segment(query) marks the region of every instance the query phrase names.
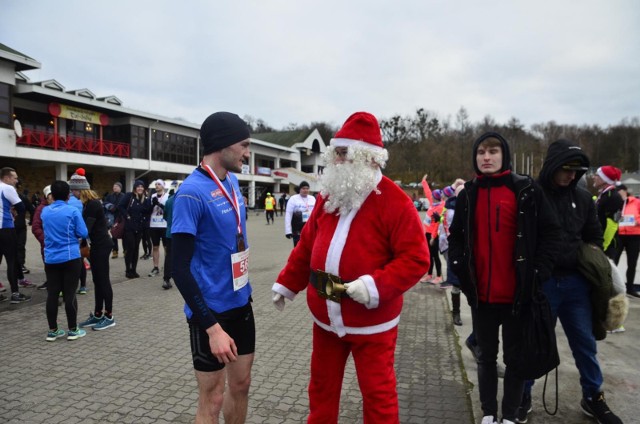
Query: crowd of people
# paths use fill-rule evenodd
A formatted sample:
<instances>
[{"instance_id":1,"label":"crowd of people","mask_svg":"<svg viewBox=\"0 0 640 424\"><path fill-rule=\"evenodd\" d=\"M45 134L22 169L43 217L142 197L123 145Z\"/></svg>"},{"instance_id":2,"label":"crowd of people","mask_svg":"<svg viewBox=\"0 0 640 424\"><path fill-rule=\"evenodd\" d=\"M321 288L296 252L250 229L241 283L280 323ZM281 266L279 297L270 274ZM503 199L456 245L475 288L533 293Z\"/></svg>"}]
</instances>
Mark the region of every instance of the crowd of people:
<instances>
[{"instance_id":1,"label":"crowd of people","mask_svg":"<svg viewBox=\"0 0 640 424\"><path fill-rule=\"evenodd\" d=\"M576 143L562 139L550 143L538 180L512 172L509 142L499 133L489 131L474 140L472 161L475 177L433 189L425 175L421 181L429 206L422 221L413 202L396 184L381 173L388 159L376 117L364 111L352 114L332 138L323 159L325 164L318 195L311 195L307 181L301 181L292 197L277 200L268 192L264 203L268 225L279 208L284 218L284 236L293 241L293 250L272 287L272 303L280 312L304 290L313 322L308 423L337 423L346 360L352 355L362 396L365 423L399 423L394 357L404 293L420 282L451 290L452 324L462 326L460 306L463 293L471 310L472 332L466 342L476 359L482 424L526 423L532 410L531 390L535 380L523 378L518 365L523 346L523 323L533 301L545 298L554 324L559 318L580 375L581 411L601 424L622 423L605 401L603 372L598 359L596 341L602 339L602 312L593 306L592 292L599 290L606 299L618 294L611 278L596 289L584 271L585 252L606 255L604 274L611 277L624 249L627 255L625 295L638 299L634 283L640 247L640 204L620 181L621 170L609 165L598 167L593 177L594 198L587 189L586 176L592 163ZM161 180L154 181L151 193L139 179L127 194L119 181L103 200L91 188L81 167L67 181L56 181L43 189L44 198L31 215L33 232L40 244L46 273L48 342L66 336L71 341L86 335L84 328L99 330L114 327L113 294L109 277L109 258L119 258L121 238L127 278L138 278L138 259L152 258L151 278L160 274L162 249L164 253L163 289L170 289L172 278L183 299L198 392L196 423L216 423L221 412L227 422L245 422L256 341L249 272L250 246L246 228L247 206L236 176L250 156L250 128L237 114L216 111L203 122L200 132L204 155L201 162L176 193ZM2 168L0 250L6 261L12 304L30 300L20 289L27 271L19 256L17 216L28 209L15 189L18 176L12 168ZM95 306L88 319L78 324L76 292L86 279L85 261L89 262L95 288ZM58 328L58 297L63 296L68 331ZM504 366L502 373L497 365L501 338ZM500 405L497 398L500 376L504 387ZM620 321L609 333L625 331Z\"/></svg>"}]
</instances>

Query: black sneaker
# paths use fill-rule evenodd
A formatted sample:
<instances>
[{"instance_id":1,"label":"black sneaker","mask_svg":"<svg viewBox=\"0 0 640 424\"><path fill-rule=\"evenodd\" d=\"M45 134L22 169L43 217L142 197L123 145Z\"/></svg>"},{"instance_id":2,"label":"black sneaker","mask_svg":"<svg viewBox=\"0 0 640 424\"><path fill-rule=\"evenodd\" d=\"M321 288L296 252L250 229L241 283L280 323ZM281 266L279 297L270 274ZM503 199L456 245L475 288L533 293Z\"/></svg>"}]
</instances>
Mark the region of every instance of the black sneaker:
<instances>
[{"instance_id":1,"label":"black sneaker","mask_svg":"<svg viewBox=\"0 0 640 424\"><path fill-rule=\"evenodd\" d=\"M21 293L17 292L15 292L11 294L10 304L17 304L26 302L31 300L31 296L25 295Z\"/></svg>"},{"instance_id":2,"label":"black sneaker","mask_svg":"<svg viewBox=\"0 0 640 424\"><path fill-rule=\"evenodd\" d=\"M516 413L515 423L521 423L523 424L528 422L528 415L532 410L532 401L530 393L523 393L523 397L520 405Z\"/></svg>"},{"instance_id":3,"label":"black sneaker","mask_svg":"<svg viewBox=\"0 0 640 424\"><path fill-rule=\"evenodd\" d=\"M47 283L45 280L45 282L37 286L37 289L40 290L46 290L47 288Z\"/></svg>"},{"instance_id":4,"label":"black sneaker","mask_svg":"<svg viewBox=\"0 0 640 424\"><path fill-rule=\"evenodd\" d=\"M2 294L0 294L0 302L3 302L9 300L9 298Z\"/></svg>"},{"instance_id":5,"label":"black sneaker","mask_svg":"<svg viewBox=\"0 0 640 424\"><path fill-rule=\"evenodd\" d=\"M634 290L627 290L626 294L629 296L637 298L640 298L640 293Z\"/></svg>"},{"instance_id":6,"label":"black sneaker","mask_svg":"<svg viewBox=\"0 0 640 424\"><path fill-rule=\"evenodd\" d=\"M463 324L461 320L461 317L459 312L452 312L452 317L454 325L458 326L462 326Z\"/></svg>"},{"instance_id":7,"label":"black sneaker","mask_svg":"<svg viewBox=\"0 0 640 424\"><path fill-rule=\"evenodd\" d=\"M159 270L158 267L154 267L150 273L149 272L148 277L153 277L158 275L159 274Z\"/></svg>"},{"instance_id":8,"label":"black sneaker","mask_svg":"<svg viewBox=\"0 0 640 424\"><path fill-rule=\"evenodd\" d=\"M30 270L24 266L22 266L22 273L25 274L29 274L30 272Z\"/></svg>"},{"instance_id":9,"label":"black sneaker","mask_svg":"<svg viewBox=\"0 0 640 424\"><path fill-rule=\"evenodd\" d=\"M600 424L622 424L622 420L611 411L606 403L603 392L600 392L590 400L583 397L580 403L582 410L587 416L595 418Z\"/></svg>"},{"instance_id":10,"label":"black sneaker","mask_svg":"<svg viewBox=\"0 0 640 424\"><path fill-rule=\"evenodd\" d=\"M170 281L171 280L164 280L162 287L163 289L167 290L172 288L173 287Z\"/></svg>"}]
</instances>

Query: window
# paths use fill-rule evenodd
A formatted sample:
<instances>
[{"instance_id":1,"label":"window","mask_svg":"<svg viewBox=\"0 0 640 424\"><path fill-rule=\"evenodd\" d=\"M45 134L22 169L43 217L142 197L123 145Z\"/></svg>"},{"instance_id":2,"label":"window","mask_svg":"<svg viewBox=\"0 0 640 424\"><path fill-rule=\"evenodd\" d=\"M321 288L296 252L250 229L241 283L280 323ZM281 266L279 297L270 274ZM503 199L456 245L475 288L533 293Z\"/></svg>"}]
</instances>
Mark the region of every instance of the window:
<instances>
[{"instance_id":1,"label":"window","mask_svg":"<svg viewBox=\"0 0 640 424\"><path fill-rule=\"evenodd\" d=\"M10 91L10 86L4 83L0 83L0 126L10 128L12 123L11 116Z\"/></svg>"},{"instance_id":2,"label":"window","mask_svg":"<svg viewBox=\"0 0 640 424\"><path fill-rule=\"evenodd\" d=\"M132 125L130 135L131 133L131 146L130 157L135 158L148 159L147 144L146 129L143 127Z\"/></svg>"},{"instance_id":3,"label":"window","mask_svg":"<svg viewBox=\"0 0 640 424\"><path fill-rule=\"evenodd\" d=\"M158 130L153 130L153 149L152 156L153 160L175 163L194 165L196 164L195 150L196 138Z\"/></svg>"}]
</instances>

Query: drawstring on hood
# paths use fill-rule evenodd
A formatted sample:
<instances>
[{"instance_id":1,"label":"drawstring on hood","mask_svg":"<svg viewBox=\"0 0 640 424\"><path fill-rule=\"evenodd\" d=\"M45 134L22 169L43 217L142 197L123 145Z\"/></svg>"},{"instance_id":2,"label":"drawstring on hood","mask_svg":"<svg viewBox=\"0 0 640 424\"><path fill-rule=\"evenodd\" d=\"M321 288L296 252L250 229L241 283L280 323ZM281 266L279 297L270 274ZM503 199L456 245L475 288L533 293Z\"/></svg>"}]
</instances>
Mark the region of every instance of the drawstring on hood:
<instances>
[{"instance_id":1,"label":"drawstring on hood","mask_svg":"<svg viewBox=\"0 0 640 424\"><path fill-rule=\"evenodd\" d=\"M481 175L482 173L478 167L476 158L479 145L485 140L489 138L494 138L500 141L502 149L502 166L499 172L503 172L512 169L510 156L510 151L509 146L505 138L496 132L490 131L483 134L478 138L474 142L472 152L473 156L472 161L474 169L477 175Z\"/></svg>"},{"instance_id":2,"label":"drawstring on hood","mask_svg":"<svg viewBox=\"0 0 640 424\"><path fill-rule=\"evenodd\" d=\"M590 165L590 161L581 148L570 141L565 139L560 139L550 144L539 176L539 181L542 186L548 189L560 189L553 183L553 178L556 171L565 165L571 163L576 172L576 176L567 189L574 189Z\"/></svg>"}]
</instances>

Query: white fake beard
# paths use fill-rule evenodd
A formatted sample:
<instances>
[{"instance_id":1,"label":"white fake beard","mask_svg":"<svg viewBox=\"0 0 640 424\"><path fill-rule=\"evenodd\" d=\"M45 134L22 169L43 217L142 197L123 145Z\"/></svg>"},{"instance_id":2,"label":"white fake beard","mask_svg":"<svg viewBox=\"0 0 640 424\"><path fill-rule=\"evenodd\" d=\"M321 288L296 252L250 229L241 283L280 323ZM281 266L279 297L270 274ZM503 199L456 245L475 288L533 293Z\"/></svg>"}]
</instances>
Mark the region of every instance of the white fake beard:
<instances>
[{"instance_id":1,"label":"white fake beard","mask_svg":"<svg viewBox=\"0 0 640 424\"><path fill-rule=\"evenodd\" d=\"M325 211L329 213L347 214L353 210L359 209L371 192L375 190L377 185L377 169L371 165L370 159L361 158L348 162L336 164L334 160L328 161L320 181L322 186L321 196L328 198L324 206Z\"/></svg>"}]
</instances>

